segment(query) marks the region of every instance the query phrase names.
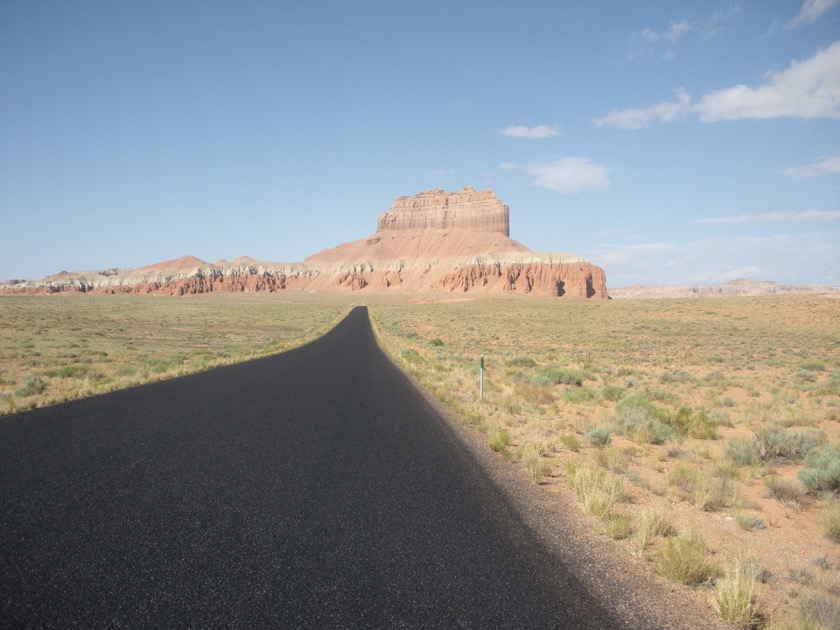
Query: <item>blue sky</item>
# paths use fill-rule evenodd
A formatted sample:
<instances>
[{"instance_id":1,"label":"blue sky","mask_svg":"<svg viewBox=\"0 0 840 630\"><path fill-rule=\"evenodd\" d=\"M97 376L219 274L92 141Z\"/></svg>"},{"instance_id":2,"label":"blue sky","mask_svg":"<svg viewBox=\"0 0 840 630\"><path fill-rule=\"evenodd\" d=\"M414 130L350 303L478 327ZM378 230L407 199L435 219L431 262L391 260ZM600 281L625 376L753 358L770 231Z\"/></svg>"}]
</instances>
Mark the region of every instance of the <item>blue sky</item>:
<instances>
[{"instance_id":1,"label":"blue sky","mask_svg":"<svg viewBox=\"0 0 840 630\"><path fill-rule=\"evenodd\" d=\"M535 250L578 253L606 269L608 286L721 282L737 278L840 285L840 0L669 1L511 2L28 2L5 0L0 12L0 278L38 278L58 271L140 266L188 254L210 261L244 255L271 261L296 262L322 249L367 236L395 198L431 189L492 188L511 209L511 236Z\"/></svg>"}]
</instances>

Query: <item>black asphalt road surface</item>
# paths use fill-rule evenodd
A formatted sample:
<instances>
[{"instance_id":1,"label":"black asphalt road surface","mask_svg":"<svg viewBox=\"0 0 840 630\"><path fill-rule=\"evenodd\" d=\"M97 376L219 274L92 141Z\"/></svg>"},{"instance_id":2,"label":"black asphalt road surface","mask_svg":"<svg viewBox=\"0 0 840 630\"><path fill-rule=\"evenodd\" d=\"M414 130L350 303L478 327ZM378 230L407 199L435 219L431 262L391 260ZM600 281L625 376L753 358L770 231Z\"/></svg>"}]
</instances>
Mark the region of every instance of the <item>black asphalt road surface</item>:
<instances>
[{"instance_id":1,"label":"black asphalt road surface","mask_svg":"<svg viewBox=\"0 0 840 630\"><path fill-rule=\"evenodd\" d=\"M359 307L325 337L300 349L259 360L0 419L0 623L3 627L106 628L319 628L412 627L435 628L607 628L619 625L586 592L561 560L547 553L447 425L376 346L365 307Z\"/></svg>"}]
</instances>

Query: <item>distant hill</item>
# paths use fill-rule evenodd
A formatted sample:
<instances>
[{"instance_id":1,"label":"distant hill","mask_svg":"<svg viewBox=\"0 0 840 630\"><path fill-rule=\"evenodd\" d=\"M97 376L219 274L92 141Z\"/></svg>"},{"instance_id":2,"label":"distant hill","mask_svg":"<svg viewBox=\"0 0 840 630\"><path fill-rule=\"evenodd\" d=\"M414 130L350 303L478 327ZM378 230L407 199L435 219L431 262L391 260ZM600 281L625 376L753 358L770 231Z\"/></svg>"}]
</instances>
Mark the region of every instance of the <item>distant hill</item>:
<instances>
[{"instance_id":1,"label":"distant hill","mask_svg":"<svg viewBox=\"0 0 840 630\"><path fill-rule=\"evenodd\" d=\"M723 284L713 285L635 285L624 288L609 289L609 295L611 299L650 298L704 298L746 296L760 296L802 294L840 294L840 287L799 284L784 284L768 281L755 281L740 279Z\"/></svg>"},{"instance_id":2,"label":"distant hill","mask_svg":"<svg viewBox=\"0 0 840 630\"><path fill-rule=\"evenodd\" d=\"M319 252L299 263L266 263L246 257L210 263L188 256L135 269L109 269L76 273L63 272L38 280L13 280L0 284L1 293L55 293L59 292L193 294L215 291L380 291L402 293L443 292L495 293L508 292L558 297L607 298L605 271L580 257L566 253L538 253L509 238L509 209L490 190L476 191L469 186L455 192L435 190L396 199L389 210L378 217L376 232L371 236Z\"/></svg>"}]
</instances>

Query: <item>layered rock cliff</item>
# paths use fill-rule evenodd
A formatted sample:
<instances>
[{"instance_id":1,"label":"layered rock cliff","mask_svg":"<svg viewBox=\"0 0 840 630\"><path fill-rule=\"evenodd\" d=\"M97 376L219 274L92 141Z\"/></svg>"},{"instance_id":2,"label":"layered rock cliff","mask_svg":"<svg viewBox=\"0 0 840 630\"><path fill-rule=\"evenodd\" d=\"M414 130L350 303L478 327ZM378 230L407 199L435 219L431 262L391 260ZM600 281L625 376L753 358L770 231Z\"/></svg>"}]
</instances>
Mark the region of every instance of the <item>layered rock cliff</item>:
<instances>
[{"instance_id":1,"label":"layered rock cliff","mask_svg":"<svg viewBox=\"0 0 840 630\"><path fill-rule=\"evenodd\" d=\"M499 200L492 190L477 191L468 186L459 191L449 193L439 189L420 193L413 196L403 196L394 201L389 211L379 215L377 223L377 231L388 230L441 229L461 229L470 231L499 233L509 236L509 208Z\"/></svg>"},{"instance_id":2,"label":"layered rock cliff","mask_svg":"<svg viewBox=\"0 0 840 630\"><path fill-rule=\"evenodd\" d=\"M1 292L24 293L90 292L99 293L123 292L180 295L217 291L268 292L296 290L315 291L384 291L400 293L445 292L491 293L508 292L558 297L607 298L604 270L577 256L559 253L545 254L534 252L509 237L509 210L491 190L477 191L467 187L457 192L431 191L397 199L388 211L379 215L375 234L319 252L300 263L267 263L245 257L211 264L189 256L137 269L109 269L101 271L57 274L38 281L10 281L0 286Z\"/></svg>"}]
</instances>

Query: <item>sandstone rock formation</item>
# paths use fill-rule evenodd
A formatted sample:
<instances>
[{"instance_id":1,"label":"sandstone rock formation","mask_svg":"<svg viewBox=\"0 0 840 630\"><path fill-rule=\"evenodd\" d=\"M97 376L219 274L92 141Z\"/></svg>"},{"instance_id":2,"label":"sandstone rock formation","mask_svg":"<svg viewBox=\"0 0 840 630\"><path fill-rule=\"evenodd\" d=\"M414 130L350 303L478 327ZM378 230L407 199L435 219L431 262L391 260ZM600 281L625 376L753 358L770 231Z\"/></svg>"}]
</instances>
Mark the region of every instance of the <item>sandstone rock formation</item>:
<instances>
[{"instance_id":1,"label":"sandstone rock formation","mask_svg":"<svg viewBox=\"0 0 840 630\"><path fill-rule=\"evenodd\" d=\"M386 213L379 214L376 232L369 237L324 250L298 263L267 263L244 257L210 264L189 256L137 269L111 269L73 274L64 272L36 281L10 281L0 286L0 291L19 293L51 293L68 291L106 293L122 292L179 295L221 291L272 292L290 290L323 291L341 290L416 293L434 291L482 293L508 292L560 297L607 298L604 270L579 257L563 253L540 254L509 238L509 209L490 190L476 191L468 187L453 193L436 190L397 199Z\"/></svg>"},{"instance_id":2,"label":"sandstone rock formation","mask_svg":"<svg viewBox=\"0 0 840 630\"><path fill-rule=\"evenodd\" d=\"M398 198L392 205L390 210L379 215L377 223L377 231L388 230L437 229L459 229L480 232L490 232L499 233L509 236L509 207L498 200L494 192L490 190L478 191L468 186L458 192L448 193L440 189Z\"/></svg>"}]
</instances>

